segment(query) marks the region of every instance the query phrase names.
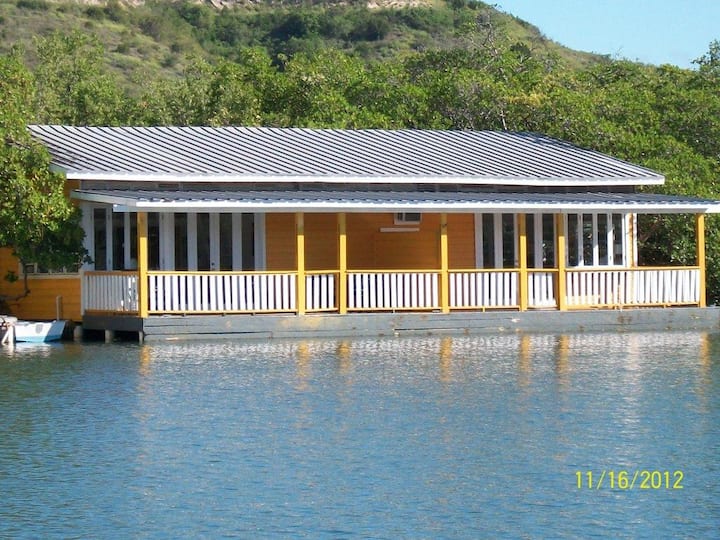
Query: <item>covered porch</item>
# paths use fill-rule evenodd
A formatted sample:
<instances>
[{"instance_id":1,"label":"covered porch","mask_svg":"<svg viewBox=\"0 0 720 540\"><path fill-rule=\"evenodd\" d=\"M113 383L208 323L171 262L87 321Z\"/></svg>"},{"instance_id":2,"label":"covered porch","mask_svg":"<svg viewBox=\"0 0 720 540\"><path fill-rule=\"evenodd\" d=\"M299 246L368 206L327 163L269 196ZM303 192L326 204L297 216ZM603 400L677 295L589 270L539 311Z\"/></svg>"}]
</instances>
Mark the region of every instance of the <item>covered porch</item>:
<instances>
[{"instance_id":1,"label":"covered porch","mask_svg":"<svg viewBox=\"0 0 720 540\"><path fill-rule=\"evenodd\" d=\"M130 270L85 270L82 276L82 315L123 315L145 318L164 315L361 313L366 312L433 312L610 309L681 306L705 307L704 214L711 210L709 201L649 194L416 193L316 192L131 192L79 190L75 197L87 203L104 204L117 215L131 216L134 239L125 243L126 252L135 243L137 267ZM205 213L237 216L250 211L284 227L255 226L253 269L245 269L240 258L232 268L200 269L152 268L151 259L160 259L176 229L158 220L159 255L150 255L149 216ZM696 264L692 266L640 267L637 256L637 213L693 213L696 226ZM363 236L355 223L363 216L381 216L392 218L391 226L378 227L375 237ZM358 253L375 251L375 259L362 259ZM273 243L273 235L283 234L284 241ZM219 252L222 241L216 241L214 250ZM185 217L183 223L197 219Z\"/></svg>"}]
</instances>

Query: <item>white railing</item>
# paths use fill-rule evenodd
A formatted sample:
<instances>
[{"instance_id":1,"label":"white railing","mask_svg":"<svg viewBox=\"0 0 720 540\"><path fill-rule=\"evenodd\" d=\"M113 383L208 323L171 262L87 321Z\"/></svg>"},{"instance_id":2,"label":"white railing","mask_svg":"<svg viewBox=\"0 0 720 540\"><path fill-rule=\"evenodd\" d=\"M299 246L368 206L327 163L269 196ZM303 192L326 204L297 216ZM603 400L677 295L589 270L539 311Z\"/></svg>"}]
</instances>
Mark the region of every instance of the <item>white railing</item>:
<instances>
[{"instance_id":1,"label":"white railing","mask_svg":"<svg viewBox=\"0 0 720 540\"><path fill-rule=\"evenodd\" d=\"M567 307L580 306L640 306L698 304L700 297L700 270L696 268L659 268L655 269L582 270L572 270L567 273L566 285Z\"/></svg>"},{"instance_id":2,"label":"white railing","mask_svg":"<svg viewBox=\"0 0 720 540\"><path fill-rule=\"evenodd\" d=\"M449 284L450 308L460 309L483 308L503 308L518 307L518 281L519 275L517 271L474 271L452 271L449 275Z\"/></svg>"},{"instance_id":3,"label":"white railing","mask_svg":"<svg viewBox=\"0 0 720 540\"><path fill-rule=\"evenodd\" d=\"M555 272L546 271L530 270L528 276L528 306L531 308L542 308L557 307L557 302L555 295Z\"/></svg>"},{"instance_id":4,"label":"white railing","mask_svg":"<svg viewBox=\"0 0 720 540\"><path fill-rule=\"evenodd\" d=\"M438 280L438 272L423 271L419 272L352 272L347 275L348 283L348 310L438 309L439 305Z\"/></svg>"},{"instance_id":5,"label":"white railing","mask_svg":"<svg viewBox=\"0 0 720 540\"><path fill-rule=\"evenodd\" d=\"M308 273L306 276L306 311L334 311L338 309L336 295L336 273L324 272L322 273Z\"/></svg>"},{"instance_id":6,"label":"white railing","mask_svg":"<svg viewBox=\"0 0 720 540\"><path fill-rule=\"evenodd\" d=\"M149 313L179 312L184 313L211 312L280 312L295 311L296 299L296 275L292 273L188 273L152 272L148 274L149 288Z\"/></svg>"},{"instance_id":7,"label":"white railing","mask_svg":"<svg viewBox=\"0 0 720 540\"><path fill-rule=\"evenodd\" d=\"M133 272L85 272L82 278L82 311L100 311L130 313L138 312L138 274Z\"/></svg>"},{"instance_id":8,"label":"white railing","mask_svg":"<svg viewBox=\"0 0 720 540\"><path fill-rule=\"evenodd\" d=\"M149 313L194 313L297 312L297 272L149 272L148 277ZM676 268L604 269L571 269L566 272L565 303L566 308L698 305L701 292L700 269L695 267ZM347 309L352 311L375 310L440 310L440 271L353 271L347 273ZM450 271L448 277L450 309L477 309L496 308L515 309L519 307L520 271L514 270L474 270ZM82 279L82 311L134 313L139 312L138 289L138 274L131 272L85 272ZM339 311L339 273L335 271L305 273L305 311ZM556 288L557 271L529 269L527 275L528 308L557 308Z\"/></svg>"}]
</instances>

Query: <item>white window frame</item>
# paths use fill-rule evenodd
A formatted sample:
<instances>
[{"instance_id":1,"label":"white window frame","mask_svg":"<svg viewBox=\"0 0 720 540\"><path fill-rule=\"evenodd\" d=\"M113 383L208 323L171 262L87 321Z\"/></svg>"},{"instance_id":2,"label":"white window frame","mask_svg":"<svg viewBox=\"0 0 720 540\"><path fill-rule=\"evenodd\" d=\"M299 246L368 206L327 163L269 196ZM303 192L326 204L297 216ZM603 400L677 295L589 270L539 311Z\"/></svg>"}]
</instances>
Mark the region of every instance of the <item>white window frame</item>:
<instances>
[{"instance_id":1,"label":"white window frame","mask_svg":"<svg viewBox=\"0 0 720 540\"><path fill-rule=\"evenodd\" d=\"M568 248L564 255L567 266L573 268L624 268L629 267L632 260L636 260L637 244L637 239L634 228L631 227L635 214L616 212L590 212L563 214L565 236L569 239L569 216L573 214L576 218L576 240L574 248L577 252L577 265L569 266L570 244L566 244ZM584 261L584 220L586 215L591 215L592 231L592 240L591 261ZM598 215L606 215L606 235L601 240L598 229ZM599 264L599 245L601 241L606 243L607 253L607 264ZM617 238L622 239L622 260L616 260L614 249ZM621 215L622 229L616 232L613 219L614 215Z\"/></svg>"},{"instance_id":2,"label":"white window frame","mask_svg":"<svg viewBox=\"0 0 720 540\"><path fill-rule=\"evenodd\" d=\"M422 218L422 214L419 212L397 212L393 214L394 218L394 225L417 225L421 223ZM417 215L417 218L413 217Z\"/></svg>"}]
</instances>

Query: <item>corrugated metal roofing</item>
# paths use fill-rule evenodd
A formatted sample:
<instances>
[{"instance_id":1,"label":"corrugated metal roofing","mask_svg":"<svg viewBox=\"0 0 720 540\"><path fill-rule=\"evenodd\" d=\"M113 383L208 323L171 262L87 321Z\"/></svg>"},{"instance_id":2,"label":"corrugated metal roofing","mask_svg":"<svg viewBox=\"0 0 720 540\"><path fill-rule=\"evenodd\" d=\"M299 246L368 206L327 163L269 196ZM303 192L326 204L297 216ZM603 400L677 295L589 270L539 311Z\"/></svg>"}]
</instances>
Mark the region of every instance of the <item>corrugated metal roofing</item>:
<instances>
[{"instance_id":1,"label":"corrugated metal roofing","mask_svg":"<svg viewBox=\"0 0 720 540\"><path fill-rule=\"evenodd\" d=\"M49 148L54 166L64 172L69 179L173 181L231 181L412 182L559 186L566 185L618 185L661 184L665 178L654 171L538 134L488 131L358 130L250 127L87 127L32 125L28 130Z\"/></svg>"},{"instance_id":2,"label":"corrugated metal roofing","mask_svg":"<svg viewBox=\"0 0 720 540\"><path fill-rule=\"evenodd\" d=\"M115 211L196 212L391 212L409 211L430 212L559 212L563 213L590 212L692 213L720 212L720 201L656 194L620 194L598 193L550 194L526 193L449 193L393 192L287 191L172 191L150 190L77 190L72 194L77 199L115 205Z\"/></svg>"}]
</instances>

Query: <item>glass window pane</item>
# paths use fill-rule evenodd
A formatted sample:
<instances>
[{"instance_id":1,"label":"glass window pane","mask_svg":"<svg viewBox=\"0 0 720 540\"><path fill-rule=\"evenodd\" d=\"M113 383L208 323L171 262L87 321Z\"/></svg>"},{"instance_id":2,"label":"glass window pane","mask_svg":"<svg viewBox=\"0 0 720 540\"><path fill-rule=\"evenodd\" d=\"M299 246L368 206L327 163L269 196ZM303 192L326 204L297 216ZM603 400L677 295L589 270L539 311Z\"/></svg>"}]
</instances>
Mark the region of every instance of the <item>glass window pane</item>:
<instances>
[{"instance_id":1,"label":"glass window pane","mask_svg":"<svg viewBox=\"0 0 720 540\"><path fill-rule=\"evenodd\" d=\"M586 266L591 266L596 264L593 258L593 233L592 214L583 214L582 230L583 238L583 264Z\"/></svg>"},{"instance_id":2,"label":"glass window pane","mask_svg":"<svg viewBox=\"0 0 720 540\"><path fill-rule=\"evenodd\" d=\"M102 208L95 208L93 212L94 251L93 256L95 270L107 270L106 262L107 258L107 237L106 214L106 209Z\"/></svg>"},{"instance_id":3,"label":"glass window pane","mask_svg":"<svg viewBox=\"0 0 720 540\"><path fill-rule=\"evenodd\" d=\"M137 269L137 213L133 212L134 213L130 213L130 259L131 263L130 265L130 269Z\"/></svg>"},{"instance_id":4,"label":"glass window pane","mask_svg":"<svg viewBox=\"0 0 720 540\"><path fill-rule=\"evenodd\" d=\"M623 214L613 214L612 217L614 240L614 249L613 253L614 257L614 264L619 265L624 264L623 249L623 240L624 236L623 221Z\"/></svg>"},{"instance_id":5,"label":"glass window pane","mask_svg":"<svg viewBox=\"0 0 720 540\"><path fill-rule=\"evenodd\" d=\"M159 213L148 213L148 268L151 270L158 270L160 267L160 253L159 230Z\"/></svg>"},{"instance_id":6,"label":"glass window pane","mask_svg":"<svg viewBox=\"0 0 720 540\"><path fill-rule=\"evenodd\" d=\"M526 266L529 268L535 268L535 242L534 219L534 215L528 213L525 218L526 220L526 229L527 257Z\"/></svg>"},{"instance_id":7,"label":"glass window pane","mask_svg":"<svg viewBox=\"0 0 720 540\"><path fill-rule=\"evenodd\" d=\"M175 269L181 271L188 271L188 254L187 231L187 213L176 213L174 217L175 239Z\"/></svg>"},{"instance_id":8,"label":"glass window pane","mask_svg":"<svg viewBox=\"0 0 720 540\"><path fill-rule=\"evenodd\" d=\"M482 217L483 243L482 241L483 249L483 268L494 268L494 253L495 249L494 242L494 216L491 214L483 214Z\"/></svg>"},{"instance_id":9,"label":"glass window pane","mask_svg":"<svg viewBox=\"0 0 720 540\"><path fill-rule=\"evenodd\" d=\"M219 228L220 266L219 270L232 270L233 251L232 220L232 214L227 213L219 214Z\"/></svg>"},{"instance_id":10,"label":"glass window pane","mask_svg":"<svg viewBox=\"0 0 720 540\"><path fill-rule=\"evenodd\" d=\"M577 266L579 261L578 246L577 230L578 216L575 214L569 214L567 220L567 240L568 262L568 266Z\"/></svg>"},{"instance_id":11,"label":"glass window pane","mask_svg":"<svg viewBox=\"0 0 720 540\"><path fill-rule=\"evenodd\" d=\"M210 234L209 213L197 213L197 255L198 259L197 264L197 269L203 271L210 270Z\"/></svg>"},{"instance_id":12,"label":"glass window pane","mask_svg":"<svg viewBox=\"0 0 720 540\"><path fill-rule=\"evenodd\" d=\"M503 268L513 268L516 266L515 255L515 237L514 214L502 214L503 258Z\"/></svg>"},{"instance_id":13,"label":"glass window pane","mask_svg":"<svg viewBox=\"0 0 720 540\"><path fill-rule=\"evenodd\" d=\"M597 229L598 248L599 258L598 265L608 265L608 252L607 233L608 229L607 224L607 215L603 214L599 214L597 217Z\"/></svg>"},{"instance_id":14,"label":"glass window pane","mask_svg":"<svg viewBox=\"0 0 720 540\"><path fill-rule=\"evenodd\" d=\"M252 271L256 269L255 262L255 227L254 214L248 213L242 215L242 270L247 271Z\"/></svg>"},{"instance_id":15,"label":"glass window pane","mask_svg":"<svg viewBox=\"0 0 720 540\"><path fill-rule=\"evenodd\" d=\"M542 229L543 245L543 267L548 268L552 268L556 266L555 257L555 233L554 214L544 214L542 217L542 223L543 231Z\"/></svg>"},{"instance_id":16,"label":"glass window pane","mask_svg":"<svg viewBox=\"0 0 720 540\"><path fill-rule=\"evenodd\" d=\"M112 238L113 244L112 248L113 256L113 270L120 270L124 268L125 226L125 213L115 212L112 215Z\"/></svg>"}]
</instances>

